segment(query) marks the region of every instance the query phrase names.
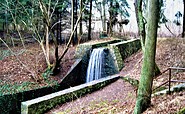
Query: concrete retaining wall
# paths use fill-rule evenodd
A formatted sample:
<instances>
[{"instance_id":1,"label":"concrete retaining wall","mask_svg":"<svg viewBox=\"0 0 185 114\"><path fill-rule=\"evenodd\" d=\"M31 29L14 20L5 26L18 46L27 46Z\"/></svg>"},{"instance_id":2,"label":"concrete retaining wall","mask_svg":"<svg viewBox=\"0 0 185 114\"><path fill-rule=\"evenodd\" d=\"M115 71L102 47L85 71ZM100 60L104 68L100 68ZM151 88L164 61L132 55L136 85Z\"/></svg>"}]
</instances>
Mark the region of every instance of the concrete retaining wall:
<instances>
[{"instance_id":1,"label":"concrete retaining wall","mask_svg":"<svg viewBox=\"0 0 185 114\"><path fill-rule=\"evenodd\" d=\"M123 60L139 50L140 48L141 50L141 46L140 41L139 39L134 39L132 40L124 41L116 43L111 44L110 43L108 47L112 52L114 56L115 61L117 65L119 72L123 67L124 65Z\"/></svg>"},{"instance_id":2,"label":"concrete retaining wall","mask_svg":"<svg viewBox=\"0 0 185 114\"><path fill-rule=\"evenodd\" d=\"M65 103L65 102L73 100L78 98L85 94L90 93L105 86L110 83L115 81L120 78L119 77L118 75L113 75L115 76L111 76L97 80L93 81L89 83L84 84L67 89L54 93L41 97L27 101L21 103L21 114L41 114L47 111L52 108L58 104Z\"/></svg>"}]
</instances>

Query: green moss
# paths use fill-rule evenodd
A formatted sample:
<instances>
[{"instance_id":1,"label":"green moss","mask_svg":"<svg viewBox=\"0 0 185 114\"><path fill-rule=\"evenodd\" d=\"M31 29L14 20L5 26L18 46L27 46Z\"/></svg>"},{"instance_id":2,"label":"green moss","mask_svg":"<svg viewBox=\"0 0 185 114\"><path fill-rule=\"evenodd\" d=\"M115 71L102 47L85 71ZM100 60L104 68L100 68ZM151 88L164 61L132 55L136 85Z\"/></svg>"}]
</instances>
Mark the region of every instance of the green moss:
<instances>
[{"instance_id":1,"label":"green moss","mask_svg":"<svg viewBox=\"0 0 185 114\"><path fill-rule=\"evenodd\" d=\"M2 60L6 57L11 56L13 54L8 50L0 50L0 60Z\"/></svg>"},{"instance_id":2,"label":"green moss","mask_svg":"<svg viewBox=\"0 0 185 114\"><path fill-rule=\"evenodd\" d=\"M137 88L138 88L139 82L138 80L131 78L128 76L124 77L121 77L123 80L128 82L133 86Z\"/></svg>"},{"instance_id":3,"label":"green moss","mask_svg":"<svg viewBox=\"0 0 185 114\"><path fill-rule=\"evenodd\" d=\"M181 109L177 114L185 114L185 107Z\"/></svg>"},{"instance_id":4,"label":"green moss","mask_svg":"<svg viewBox=\"0 0 185 114\"><path fill-rule=\"evenodd\" d=\"M123 65L123 60L139 50L141 48L140 41L141 40L135 39L134 40L124 41L112 44L109 45L110 48L113 53L114 53L116 62L117 62L118 69L121 70L123 68L124 64Z\"/></svg>"}]
</instances>

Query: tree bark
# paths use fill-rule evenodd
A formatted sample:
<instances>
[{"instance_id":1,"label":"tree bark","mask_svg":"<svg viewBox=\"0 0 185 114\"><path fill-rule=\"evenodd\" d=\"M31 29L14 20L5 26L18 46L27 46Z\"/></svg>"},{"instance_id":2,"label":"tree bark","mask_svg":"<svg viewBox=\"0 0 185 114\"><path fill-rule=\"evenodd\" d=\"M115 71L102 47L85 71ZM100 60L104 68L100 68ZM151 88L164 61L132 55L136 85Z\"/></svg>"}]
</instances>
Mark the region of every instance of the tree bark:
<instances>
[{"instance_id":1,"label":"tree bark","mask_svg":"<svg viewBox=\"0 0 185 114\"><path fill-rule=\"evenodd\" d=\"M71 3L72 8L72 12L71 16L72 14L71 19L71 32L74 30L76 30L75 31L72 37L72 44L75 45L77 44L77 39L78 41L77 36L77 29L74 29L75 23L76 23L77 19L77 0L71 0L72 5Z\"/></svg>"},{"instance_id":2,"label":"tree bark","mask_svg":"<svg viewBox=\"0 0 185 114\"><path fill-rule=\"evenodd\" d=\"M104 0L102 1L103 7L103 20L102 18L103 23L102 21L103 27L103 31L106 31L106 12L105 14L106 9L105 8L106 0Z\"/></svg>"},{"instance_id":3,"label":"tree bark","mask_svg":"<svg viewBox=\"0 0 185 114\"><path fill-rule=\"evenodd\" d=\"M109 14L110 15L109 20L109 26L108 24L109 28L109 35L112 36L112 32L113 24L112 26L113 16L113 9L111 9L113 7L113 3L111 1L110 3L110 7L109 11L110 9Z\"/></svg>"},{"instance_id":4,"label":"tree bark","mask_svg":"<svg viewBox=\"0 0 185 114\"><path fill-rule=\"evenodd\" d=\"M91 23L92 11L92 0L90 0L90 7L89 18L89 22L88 35L88 40L91 40Z\"/></svg>"},{"instance_id":5,"label":"tree bark","mask_svg":"<svg viewBox=\"0 0 185 114\"><path fill-rule=\"evenodd\" d=\"M82 15L79 22L79 35L81 36L83 34L82 21ZM82 13L83 5L83 0L80 0L80 13Z\"/></svg>"},{"instance_id":6,"label":"tree bark","mask_svg":"<svg viewBox=\"0 0 185 114\"><path fill-rule=\"evenodd\" d=\"M136 16L138 27L138 32L141 40L142 50L144 50L145 38L146 34L145 27L146 22L145 24L144 19L142 12L142 0L135 0L135 8Z\"/></svg>"},{"instance_id":7,"label":"tree bark","mask_svg":"<svg viewBox=\"0 0 185 114\"><path fill-rule=\"evenodd\" d=\"M49 49L49 28L47 24L45 30L46 28L45 32L46 31L45 33L46 37L45 35L46 48L46 57L47 59L46 60L48 61L46 61L49 68L50 68L50 61L48 60L50 60L49 56L50 58Z\"/></svg>"},{"instance_id":8,"label":"tree bark","mask_svg":"<svg viewBox=\"0 0 185 114\"><path fill-rule=\"evenodd\" d=\"M148 22L147 27L145 43L145 48L143 62L142 68L140 81L138 90L137 99L134 111L134 114L140 114L147 109L150 105L151 101L152 87L154 74L155 66L155 59L156 47L157 35L157 31L159 16L159 0L150 0L148 4L148 11L151 13L148 13L147 22Z\"/></svg>"},{"instance_id":9,"label":"tree bark","mask_svg":"<svg viewBox=\"0 0 185 114\"><path fill-rule=\"evenodd\" d=\"M145 44L146 32L145 28L146 24L146 21L143 15L142 6L142 0L135 0L135 6L136 18L138 26L138 32L140 37L142 49L142 50L144 54L145 48ZM155 62L155 76L161 73L159 68ZM146 0L146 4L148 4L148 0Z\"/></svg>"}]
</instances>

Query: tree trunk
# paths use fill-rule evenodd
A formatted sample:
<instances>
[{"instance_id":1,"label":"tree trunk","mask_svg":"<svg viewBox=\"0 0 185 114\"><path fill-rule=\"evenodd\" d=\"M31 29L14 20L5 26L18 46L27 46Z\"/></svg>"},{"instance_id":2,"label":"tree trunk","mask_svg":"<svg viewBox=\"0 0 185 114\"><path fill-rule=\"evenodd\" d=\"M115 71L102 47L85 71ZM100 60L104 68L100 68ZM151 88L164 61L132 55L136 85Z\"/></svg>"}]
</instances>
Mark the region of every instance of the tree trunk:
<instances>
[{"instance_id":1,"label":"tree trunk","mask_svg":"<svg viewBox=\"0 0 185 114\"><path fill-rule=\"evenodd\" d=\"M184 38L185 32L185 5L184 0L183 1L184 6L183 17L183 27L182 34L182 38Z\"/></svg>"},{"instance_id":2,"label":"tree trunk","mask_svg":"<svg viewBox=\"0 0 185 114\"><path fill-rule=\"evenodd\" d=\"M82 21L82 15L79 22L79 35L81 36L83 34ZM83 5L83 0L80 0L80 13L82 13Z\"/></svg>"},{"instance_id":3,"label":"tree trunk","mask_svg":"<svg viewBox=\"0 0 185 114\"><path fill-rule=\"evenodd\" d=\"M109 18L109 35L112 36L112 29L113 25L112 27L113 15L113 10L114 9L110 9L109 13L110 17ZM113 6L113 3L111 1L110 6L110 8L114 7Z\"/></svg>"},{"instance_id":4,"label":"tree trunk","mask_svg":"<svg viewBox=\"0 0 185 114\"><path fill-rule=\"evenodd\" d=\"M102 2L103 6L103 18L102 21L103 19L102 25L103 23L103 31L106 31L106 12L105 14L106 9L105 8L106 0L103 0L103 4Z\"/></svg>"},{"instance_id":5,"label":"tree trunk","mask_svg":"<svg viewBox=\"0 0 185 114\"><path fill-rule=\"evenodd\" d=\"M62 44L62 37L61 30L62 32L61 21L62 21L61 18L62 20L61 13L60 11L59 13L59 23L60 21L59 26L59 30L57 30L59 33L60 44Z\"/></svg>"},{"instance_id":6,"label":"tree trunk","mask_svg":"<svg viewBox=\"0 0 185 114\"><path fill-rule=\"evenodd\" d=\"M61 56L59 58L58 51L58 45L56 41L57 40L54 40L55 48L55 62L52 69L51 70L52 74L55 75L60 71L60 70L59 66L60 68L60 63L63 58L67 52L72 41L72 37L75 33L75 31L77 28L77 26L81 17L82 13L81 12L75 24L74 28L71 33L68 43L66 45L66 47L65 47L63 52ZM51 33L52 37L54 37L53 33L52 35Z\"/></svg>"},{"instance_id":7,"label":"tree trunk","mask_svg":"<svg viewBox=\"0 0 185 114\"><path fill-rule=\"evenodd\" d=\"M74 17L75 19L74 24L77 23L77 17L78 19L77 14L77 9L78 5L77 0L75 0L75 6L74 4L75 8L74 12L75 10L74 14L75 16ZM74 27L75 32L74 35L73 45L76 45L78 42L77 30L78 29Z\"/></svg>"},{"instance_id":8,"label":"tree trunk","mask_svg":"<svg viewBox=\"0 0 185 114\"><path fill-rule=\"evenodd\" d=\"M148 22L147 27L146 36L146 40L145 47L144 56L142 68L140 81L138 90L137 99L134 111L134 114L140 114L144 111L150 106L151 100L152 88L153 80L155 65L155 59L156 47L157 35L157 31L159 16L159 0L150 0L148 4L148 11L151 13L148 13L147 22Z\"/></svg>"},{"instance_id":9,"label":"tree trunk","mask_svg":"<svg viewBox=\"0 0 185 114\"><path fill-rule=\"evenodd\" d=\"M91 23L92 11L92 0L90 0L90 7L89 18L89 22L88 35L88 40L91 40Z\"/></svg>"},{"instance_id":10,"label":"tree trunk","mask_svg":"<svg viewBox=\"0 0 185 114\"><path fill-rule=\"evenodd\" d=\"M75 29L75 30L75 31L72 37L72 43L73 45L77 44L77 29L76 29L74 27L75 22L76 24L77 18L77 1L75 0L73 0L71 1L72 5L71 3L72 7L72 15L71 19L72 17L71 22L71 32Z\"/></svg>"},{"instance_id":11,"label":"tree trunk","mask_svg":"<svg viewBox=\"0 0 185 114\"><path fill-rule=\"evenodd\" d=\"M138 27L138 32L141 40L142 50L144 50L145 38L146 35L145 26L144 18L142 12L142 0L135 0L135 8L136 16Z\"/></svg>"},{"instance_id":12,"label":"tree trunk","mask_svg":"<svg viewBox=\"0 0 185 114\"><path fill-rule=\"evenodd\" d=\"M145 28L146 24L145 19L143 16L142 7L142 0L135 0L135 8L136 16L138 27L138 32L140 37L142 49L142 50L144 54L145 48L145 44L146 32ZM159 68L155 62L155 76L161 73ZM146 0L146 3L148 3L148 0Z\"/></svg>"},{"instance_id":13,"label":"tree trunk","mask_svg":"<svg viewBox=\"0 0 185 114\"><path fill-rule=\"evenodd\" d=\"M47 24L45 30L46 28L45 33L46 36L45 36L46 50L46 60L48 68L50 68L50 63L49 59L50 61L49 55L50 57L49 52L49 28Z\"/></svg>"}]
</instances>

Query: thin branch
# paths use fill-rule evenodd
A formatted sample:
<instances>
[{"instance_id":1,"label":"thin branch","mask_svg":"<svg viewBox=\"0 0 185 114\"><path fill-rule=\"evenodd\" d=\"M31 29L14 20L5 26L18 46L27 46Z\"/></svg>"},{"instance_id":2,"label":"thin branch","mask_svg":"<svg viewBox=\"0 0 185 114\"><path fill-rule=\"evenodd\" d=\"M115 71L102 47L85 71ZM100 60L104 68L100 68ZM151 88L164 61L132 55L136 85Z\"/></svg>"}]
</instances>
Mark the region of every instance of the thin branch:
<instances>
[{"instance_id":1,"label":"thin branch","mask_svg":"<svg viewBox=\"0 0 185 114\"><path fill-rule=\"evenodd\" d=\"M176 36L170 29L165 22L165 26L170 33L174 36Z\"/></svg>"},{"instance_id":2,"label":"thin branch","mask_svg":"<svg viewBox=\"0 0 185 114\"><path fill-rule=\"evenodd\" d=\"M37 82L38 80L34 77L36 77L34 73L31 71L30 72L30 68L22 62L19 58L8 45L5 41L4 43L4 41L1 37L0 40L0 42L1 40L4 44L13 55L14 56L15 56L18 62L30 73L31 73L31 77Z\"/></svg>"},{"instance_id":3,"label":"thin branch","mask_svg":"<svg viewBox=\"0 0 185 114\"><path fill-rule=\"evenodd\" d=\"M50 15L50 19L49 17L50 21L55 11L57 4L58 6L58 1L60 0L57 0L53 8L53 10Z\"/></svg>"},{"instance_id":4,"label":"thin branch","mask_svg":"<svg viewBox=\"0 0 185 114\"><path fill-rule=\"evenodd\" d=\"M68 42L65 49L64 49L63 53L59 59L60 62L61 60L67 52L70 44L71 44L72 38L73 35L76 29L82 15L82 11L83 12L85 8L83 8L81 13L80 14L80 15L77 20L74 28L71 34Z\"/></svg>"}]
</instances>

